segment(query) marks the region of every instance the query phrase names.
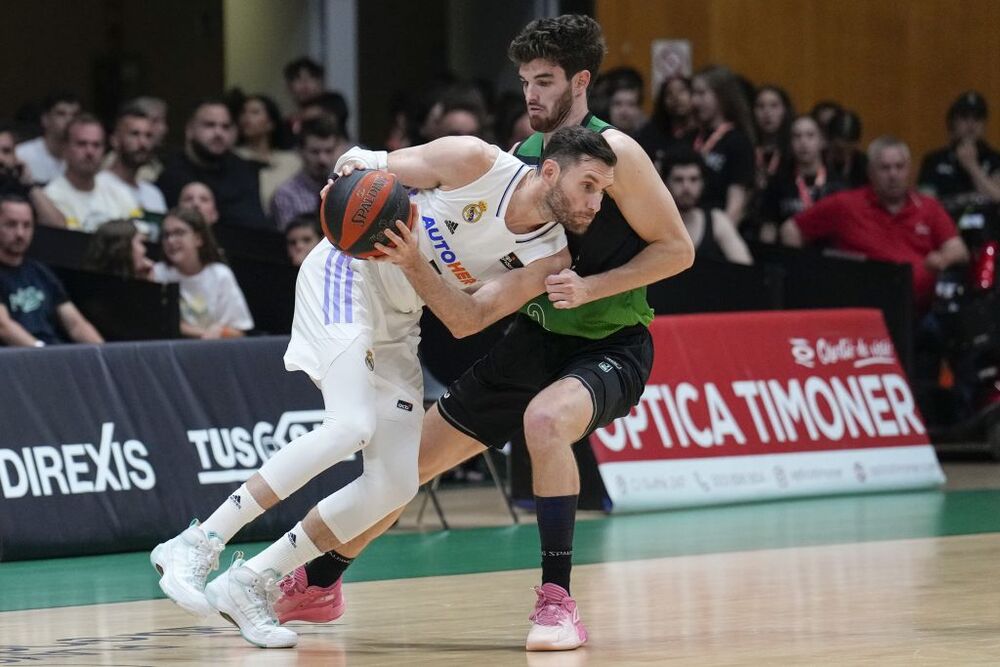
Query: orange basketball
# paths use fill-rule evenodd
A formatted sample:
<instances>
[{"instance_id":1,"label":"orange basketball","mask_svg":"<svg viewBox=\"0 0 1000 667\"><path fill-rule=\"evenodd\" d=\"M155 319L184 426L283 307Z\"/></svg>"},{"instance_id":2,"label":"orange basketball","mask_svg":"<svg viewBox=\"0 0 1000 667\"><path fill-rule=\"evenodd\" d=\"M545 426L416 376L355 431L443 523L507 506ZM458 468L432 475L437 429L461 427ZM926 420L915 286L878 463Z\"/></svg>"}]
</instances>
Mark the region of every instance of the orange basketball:
<instances>
[{"instance_id":1,"label":"orange basketball","mask_svg":"<svg viewBox=\"0 0 1000 667\"><path fill-rule=\"evenodd\" d=\"M385 171L357 169L347 176L337 178L321 202L320 213L322 229L328 240L341 251L356 258L365 259L382 254L374 248L375 243L391 244L384 233L385 229L396 230L397 219L410 225L410 205L407 191L394 174Z\"/></svg>"}]
</instances>

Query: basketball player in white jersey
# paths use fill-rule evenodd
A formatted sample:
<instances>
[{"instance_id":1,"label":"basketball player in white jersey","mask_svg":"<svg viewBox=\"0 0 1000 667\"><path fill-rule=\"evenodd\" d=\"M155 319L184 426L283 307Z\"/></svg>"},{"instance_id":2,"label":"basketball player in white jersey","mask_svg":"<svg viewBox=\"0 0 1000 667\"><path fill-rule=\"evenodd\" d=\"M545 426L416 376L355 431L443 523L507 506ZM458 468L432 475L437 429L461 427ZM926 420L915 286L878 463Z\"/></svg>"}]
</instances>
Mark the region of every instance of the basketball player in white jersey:
<instances>
[{"instance_id":1,"label":"basketball player in white jersey","mask_svg":"<svg viewBox=\"0 0 1000 667\"><path fill-rule=\"evenodd\" d=\"M308 255L299 271L292 336L284 358L287 370L304 370L322 391L326 412L323 424L284 447L201 524L197 523L152 551L151 562L161 574L160 588L181 607L201 617L217 611L238 626L247 640L261 647L290 647L298 641L296 633L277 624L273 608L277 581L300 565L357 536L413 497L418 489L417 456L423 412L422 372L416 355L422 302L409 281L432 278L438 289L454 291L461 299L461 324L452 332L459 336L475 333L513 312L531 298L545 291L545 278L570 266L563 228L582 233L599 209L604 190L613 183L615 154L600 135L580 127L568 127L554 134L537 169L473 137L451 137L389 154L354 148L342 157L337 168L344 175L359 166L387 169L419 192L411 197L411 234L401 222L396 245L383 261L357 260L344 255L325 239ZM238 530L323 471L360 450L364 456L364 472L358 479L320 502L305 519L259 555L245 562L238 553L230 569L205 588L207 574L218 566L218 555Z\"/></svg>"}]
</instances>

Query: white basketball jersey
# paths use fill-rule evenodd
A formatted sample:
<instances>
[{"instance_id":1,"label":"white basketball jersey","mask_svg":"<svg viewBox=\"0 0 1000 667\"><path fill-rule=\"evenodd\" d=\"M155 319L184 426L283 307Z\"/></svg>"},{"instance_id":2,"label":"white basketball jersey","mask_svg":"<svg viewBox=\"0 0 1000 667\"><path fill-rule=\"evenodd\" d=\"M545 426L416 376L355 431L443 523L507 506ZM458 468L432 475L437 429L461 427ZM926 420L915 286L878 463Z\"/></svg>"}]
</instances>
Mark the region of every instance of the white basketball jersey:
<instances>
[{"instance_id":1,"label":"white basketball jersey","mask_svg":"<svg viewBox=\"0 0 1000 667\"><path fill-rule=\"evenodd\" d=\"M340 252L325 238L309 254L299 270L292 334L284 362L289 370L304 370L318 383L334 359L358 336L368 332L380 361L374 362L378 374L395 379L398 386L414 387L419 383L409 375L419 376L419 364L415 363L419 316L424 304L399 267L390 263L353 259ZM421 252L444 279L464 291L473 292L490 279L559 252L567 243L562 226L553 221L528 234L512 234L503 219L514 189L532 168L501 151L489 171L473 183L454 190L423 190L410 195L419 208L414 230L418 235Z\"/></svg>"},{"instance_id":2,"label":"white basketball jersey","mask_svg":"<svg viewBox=\"0 0 1000 667\"><path fill-rule=\"evenodd\" d=\"M413 229L418 233L421 251L438 273L449 283L468 292L474 292L484 283L502 274L558 252L568 244L562 225L552 221L528 234L514 234L507 228L504 217L513 192L521 181L532 169L517 158L498 150L498 156L488 172L470 184L453 190L432 189L418 191L410 197L418 206L418 217Z\"/></svg>"}]
</instances>

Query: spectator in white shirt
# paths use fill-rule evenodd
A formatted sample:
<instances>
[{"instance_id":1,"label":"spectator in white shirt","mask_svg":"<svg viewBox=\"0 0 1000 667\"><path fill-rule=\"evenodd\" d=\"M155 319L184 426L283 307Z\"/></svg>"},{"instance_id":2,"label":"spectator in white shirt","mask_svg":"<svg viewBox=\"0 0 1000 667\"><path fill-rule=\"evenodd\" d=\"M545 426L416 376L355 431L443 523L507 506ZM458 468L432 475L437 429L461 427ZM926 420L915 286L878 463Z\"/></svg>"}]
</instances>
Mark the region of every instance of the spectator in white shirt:
<instances>
[{"instance_id":1,"label":"spectator in white shirt","mask_svg":"<svg viewBox=\"0 0 1000 667\"><path fill-rule=\"evenodd\" d=\"M44 185L54 180L65 171L64 154L66 129L70 121L80 113L81 107L78 99L73 93L60 92L49 95L43 102L40 120L44 136L19 144L16 149L17 158L27 165L36 183Z\"/></svg>"},{"instance_id":2,"label":"spectator in white shirt","mask_svg":"<svg viewBox=\"0 0 1000 667\"><path fill-rule=\"evenodd\" d=\"M146 215L144 219L159 222L168 210L162 193L154 184L139 178L139 172L142 167L148 164L152 156L154 136L152 123L143 110L135 106L127 106L119 112L113 132L110 137L111 146L115 152L115 160L105 171L110 177L128 190Z\"/></svg>"},{"instance_id":3,"label":"spectator in white shirt","mask_svg":"<svg viewBox=\"0 0 1000 667\"><path fill-rule=\"evenodd\" d=\"M66 130L66 173L54 180L45 188L45 192L64 216L68 228L92 233L102 224L110 220L141 217L142 212L134 196L117 178L107 173L99 173L104 153L104 129L96 118L87 114L82 114L71 120Z\"/></svg>"},{"instance_id":4,"label":"spectator in white shirt","mask_svg":"<svg viewBox=\"0 0 1000 667\"><path fill-rule=\"evenodd\" d=\"M66 227L65 218L34 180L29 167L16 156L16 135L14 129L9 125L0 122L0 194L20 194L30 201L35 210L38 224L53 227Z\"/></svg>"},{"instance_id":5,"label":"spectator in white shirt","mask_svg":"<svg viewBox=\"0 0 1000 667\"><path fill-rule=\"evenodd\" d=\"M210 229L196 210L176 208L168 212L163 224L162 244L165 261L156 263L153 268L153 280L163 283L176 282L180 284L181 333L187 337L207 339L238 337L255 326L244 296L232 271L223 261Z\"/></svg>"}]
</instances>

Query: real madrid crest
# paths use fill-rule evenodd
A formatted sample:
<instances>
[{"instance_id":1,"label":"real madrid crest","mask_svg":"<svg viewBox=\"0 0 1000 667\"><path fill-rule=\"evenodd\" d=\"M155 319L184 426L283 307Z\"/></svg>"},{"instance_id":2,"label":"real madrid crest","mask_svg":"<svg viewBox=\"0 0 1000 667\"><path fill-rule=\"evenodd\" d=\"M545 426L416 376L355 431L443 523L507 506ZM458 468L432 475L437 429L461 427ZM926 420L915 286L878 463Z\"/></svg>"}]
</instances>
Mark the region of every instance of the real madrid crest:
<instances>
[{"instance_id":1,"label":"real madrid crest","mask_svg":"<svg viewBox=\"0 0 1000 667\"><path fill-rule=\"evenodd\" d=\"M374 362L374 358L372 350L366 350L365 363L369 370L373 372L375 366Z\"/></svg>"},{"instance_id":2,"label":"real madrid crest","mask_svg":"<svg viewBox=\"0 0 1000 667\"><path fill-rule=\"evenodd\" d=\"M462 211L462 216L465 222L470 223L475 223L479 221L487 208L487 205L485 201L478 201L469 204L464 207Z\"/></svg>"}]
</instances>

